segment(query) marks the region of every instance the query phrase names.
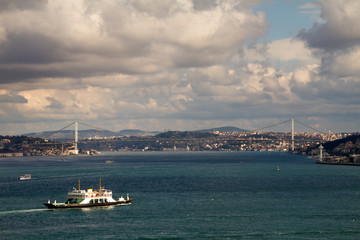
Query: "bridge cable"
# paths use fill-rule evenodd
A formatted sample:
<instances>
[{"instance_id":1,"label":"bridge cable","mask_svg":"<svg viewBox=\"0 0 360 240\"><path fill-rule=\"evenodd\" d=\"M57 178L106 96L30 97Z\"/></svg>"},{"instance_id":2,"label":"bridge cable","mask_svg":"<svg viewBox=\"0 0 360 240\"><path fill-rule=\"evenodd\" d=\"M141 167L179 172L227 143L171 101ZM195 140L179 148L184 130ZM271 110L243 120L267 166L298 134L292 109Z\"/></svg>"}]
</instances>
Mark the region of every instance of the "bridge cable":
<instances>
[{"instance_id":1,"label":"bridge cable","mask_svg":"<svg viewBox=\"0 0 360 240\"><path fill-rule=\"evenodd\" d=\"M249 130L246 132L255 132L265 129L269 128L282 124L286 123L291 121L291 119L288 119L288 120L274 124L266 127L260 128L253 130Z\"/></svg>"},{"instance_id":2,"label":"bridge cable","mask_svg":"<svg viewBox=\"0 0 360 240\"><path fill-rule=\"evenodd\" d=\"M80 124L88 127L98 129L96 130L101 130L115 133L119 133L114 131L109 130L94 126L81 122L77 122Z\"/></svg>"},{"instance_id":3,"label":"bridge cable","mask_svg":"<svg viewBox=\"0 0 360 240\"><path fill-rule=\"evenodd\" d=\"M313 130L319 133L325 134L327 134L323 132L312 127L298 121L294 119L295 122L300 124Z\"/></svg>"},{"instance_id":4,"label":"bridge cable","mask_svg":"<svg viewBox=\"0 0 360 240\"><path fill-rule=\"evenodd\" d=\"M46 139L51 136L69 127L75 123L76 122L72 122L72 123L55 132L52 133L46 136L45 139Z\"/></svg>"}]
</instances>

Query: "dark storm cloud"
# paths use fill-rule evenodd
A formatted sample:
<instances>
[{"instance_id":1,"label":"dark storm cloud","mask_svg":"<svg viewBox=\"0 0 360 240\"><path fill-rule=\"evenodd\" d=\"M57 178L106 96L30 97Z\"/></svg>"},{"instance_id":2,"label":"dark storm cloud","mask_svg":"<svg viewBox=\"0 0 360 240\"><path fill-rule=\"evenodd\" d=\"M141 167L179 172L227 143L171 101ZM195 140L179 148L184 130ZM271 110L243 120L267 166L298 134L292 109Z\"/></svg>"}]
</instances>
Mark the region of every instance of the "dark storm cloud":
<instances>
[{"instance_id":1,"label":"dark storm cloud","mask_svg":"<svg viewBox=\"0 0 360 240\"><path fill-rule=\"evenodd\" d=\"M56 77L65 76L63 72L62 71L60 72L52 70L38 70L25 67L7 68L0 67L0 83L13 83L31 80L31 79L38 80L38 78L51 77Z\"/></svg>"},{"instance_id":2,"label":"dark storm cloud","mask_svg":"<svg viewBox=\"0 0 360 240\"><path fill-rule=\"evenodd\" d=\"M57 67L51 68L51 67L43 69L32 68L28 66L24 67L4 67L0 66L0 84L12 83L23 82L36 82L40 79L47 78L72 78L74 82L81 80L81 78L100 76L116 72L112 69L107 69L106 67L102 68L94 66L94 68L89 70L89 69L82 66L66 67L62 67L57 69Z\"/></svg>"},{"instance_id":3,"label":"dark storm cloud","mask_svg":"<svg viewBox=\"0 0 360 240\"><path fill-rule=\"evenodd\" d=\"M23 32L21 33L9 33L5 42L0 45L0 64L2 63L13 64L11 63L30 64L49 63L61 61L65 60L64 54L60 44L56 40L41 34L35 33Z\"/></svg>"}]
</instances>

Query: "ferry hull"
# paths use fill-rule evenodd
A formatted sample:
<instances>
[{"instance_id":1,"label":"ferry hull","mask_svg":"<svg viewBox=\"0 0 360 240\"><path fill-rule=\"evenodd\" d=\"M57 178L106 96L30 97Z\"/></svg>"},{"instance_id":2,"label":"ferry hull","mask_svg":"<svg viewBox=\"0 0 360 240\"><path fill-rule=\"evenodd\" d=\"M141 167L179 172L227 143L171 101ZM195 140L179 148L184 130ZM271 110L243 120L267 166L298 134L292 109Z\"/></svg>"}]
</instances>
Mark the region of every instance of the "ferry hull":
<instances>
[{"instance_id":1,"label":"ferry hull","mask_svg":"<svg viewBox=\"0 0 360 240\"><path fill-rule=\"evenodd\" d=\"M57 204L45 202L43 202L43 206L44 205L50 209L56 209L75 208L82 208L99 207L104 206L123 205L130 205L133 199L131 197L129 200L112 202L102 203L84 204Z\"/></svg>"}]
</instances>

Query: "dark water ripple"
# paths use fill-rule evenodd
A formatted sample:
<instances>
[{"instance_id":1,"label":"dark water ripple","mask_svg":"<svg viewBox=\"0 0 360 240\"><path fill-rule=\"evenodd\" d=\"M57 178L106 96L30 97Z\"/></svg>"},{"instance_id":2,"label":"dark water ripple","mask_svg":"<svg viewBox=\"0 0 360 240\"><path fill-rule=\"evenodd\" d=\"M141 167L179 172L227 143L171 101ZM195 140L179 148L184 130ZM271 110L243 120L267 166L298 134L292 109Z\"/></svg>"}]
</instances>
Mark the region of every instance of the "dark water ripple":
<instances>
[{"instance_id":1,"label":"dark water ripple","mask_svg":"<svg viewBox=\"0 0 360 240\"><path fill-rule=\"evenodd\" d=\"M320 165L314 164L314 160L305 157L283 153L245 152L173 152L169 153L122 153L93 156L6 158L0 159L0 239L246 239L360 239L360 206L358 202L360 195L360 167ZM132 205L90 209L48 210L40 203L49 200L65 201L67 191L76 186L79 178L83 187L97 187L100 176L104 186L113 190L114 196L119 197L128 193L135 199ZM19 181L15 178L22 173L30 173L34 178L30 181ZM112 160L113 164L104 164L108 160ZM278 165L281 171L275 171Z\"/></svg>"}]
</instances>

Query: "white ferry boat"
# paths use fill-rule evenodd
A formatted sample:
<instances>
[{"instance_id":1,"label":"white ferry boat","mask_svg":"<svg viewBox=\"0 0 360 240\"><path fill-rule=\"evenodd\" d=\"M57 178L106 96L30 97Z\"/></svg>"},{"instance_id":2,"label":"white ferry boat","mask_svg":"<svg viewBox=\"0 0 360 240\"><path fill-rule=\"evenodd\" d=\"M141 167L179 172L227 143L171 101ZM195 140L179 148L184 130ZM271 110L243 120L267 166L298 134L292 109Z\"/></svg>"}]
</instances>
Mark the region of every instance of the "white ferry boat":
<instances>
[{"instance_id":1,"label":"white ferry boat","mask_svg":"<svg viewBox=\"0 0 360 240\"><path fill-rule=\"evenodd\" d=\"M91 187L86 190L81 190L80 185L80 179L78 189L74 188L71 192L68 192L68 198L65 203L57 203L56 200L51 203L50 200L47 202L43 202L44 205L50 209L67 208L82 208L102 206L121 205L130 205L134 198L129 198L128 193L126 198L121 196L118 200L113 199L111 190L108 190L101 187L101 178L100 181L100 186L98 191L92 189Z\"/></svg>"},{"instance_id":2,"label":"white ferry boat","mask_svg":"<svg viewBox=\"0 0 360 240\"><path fill-rule=\"evenodd\" d=\"M23 174L25 175L20 175L18 178L18 180L30 180L31 178L31 174Z\"/></svg>"}]
</instances>

